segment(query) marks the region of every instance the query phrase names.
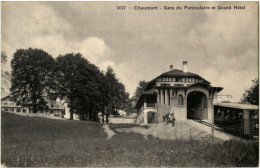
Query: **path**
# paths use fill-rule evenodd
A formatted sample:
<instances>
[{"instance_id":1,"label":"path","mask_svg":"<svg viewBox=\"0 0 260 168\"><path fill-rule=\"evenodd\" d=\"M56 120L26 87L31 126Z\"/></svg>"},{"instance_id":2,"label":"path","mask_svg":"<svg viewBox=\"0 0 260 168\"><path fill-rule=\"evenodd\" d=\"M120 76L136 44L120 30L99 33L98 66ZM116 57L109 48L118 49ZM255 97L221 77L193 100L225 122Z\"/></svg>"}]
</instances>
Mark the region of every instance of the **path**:
<instances>
[{"instance_id":1,"label":"path","mask_svg":"<svg viewBox=\"0 0 260 168\"><path fill-rule=\"evenodd\" d=\"M109 128L110 127L106 124L104 124L103 127L102 127L107 134L108 135L107 139L111 139L115 134L115 132Z\"/></svg>"}]
</instances>

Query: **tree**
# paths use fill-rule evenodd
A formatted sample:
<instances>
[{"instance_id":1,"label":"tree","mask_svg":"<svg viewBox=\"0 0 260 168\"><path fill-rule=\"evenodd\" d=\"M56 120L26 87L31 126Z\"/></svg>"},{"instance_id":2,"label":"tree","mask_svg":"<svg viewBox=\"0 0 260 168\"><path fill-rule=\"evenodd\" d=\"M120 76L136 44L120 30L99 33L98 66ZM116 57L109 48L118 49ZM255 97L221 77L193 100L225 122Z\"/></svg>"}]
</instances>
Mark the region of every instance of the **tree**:
<instances>
[{"instance_id":1,"label":"tree","mask_svg":"<svg viewBox=\"0 0 260 168\"><path fill-rule=\"evenodd\" d=\"M1 52L1 62L2 64L7 62L7 57L6 52L2 51Z\"/></svg>"},{"instance_id":2,"label":"tree","mask_svg":"<svg viewBox=\"0 0 260 168\"><path fill-rule=\"evenodd\" d=\"M14 57L11 62L12 71L11 74L11 80L12 84L11 89L11 95L18 105L27 105L33 108L33 112L35 113L39 110L46 108L48 108L47 103L45 100L46 95L52 90L53 78L53 67L55 66L55 62L51 55L44 51L40 49L34 49L30 48L28 49L19 49L14 53Z\"/></svg>"},{"instance_id":3,"label":"tree","mask_svg":"<svg viewBox=\"0 0 260 168\"><path fill-rule=\"evenodd\" d=\"M149 82L147 82L143 80L141 81L139 81L138 86L135 91L134 96L138 99L144 91L148 83Z\"/></svg>"},{"instance_id":4,"label":"tree","mask_svg":"<svg viewBox=\"0 0 260 168\"><path fill-rule=\"evenodd\" d=\"M248 103L256 105L259 105L259 81L258 79L254 79L253 81L252 79L253 84L250 88L245 90L245 94L244 92L242 99L241 97L241 102L244 103Z\"/></svg>"},{"instance_id":5,"label":"tree","mask_svg":"<svg viewBox=\"0 0 260 168\"><path fill-rule=\"evenodd\" d=\"M141 82L140 80L133 96L127 101L126 110L128 115L135 112L135 105L137 102L139 98L145 90L147 86L148 82L147 82L143 80Z\"/></svg>"},{"instance_id":6,"label":"tree","mask_svg":"<svg viewBox=\"0 0 260 168\"><path fill-rule=\"evenodd\" d=\"M112 115L118 114L118 111L121 110L125 109L126 103L129 97L129 95L125 90L125 86L117 79L115 74L112 68L109 66L107 69L106 74L106 78L107 82L106 87L106 96L108 101L107 103L108 105L106 113L106 120L108 123L108 119L110 114L114 114Z\"/></svg>"},{"instance_id":7,"label":"tree","mask_svg":"<svg viewBox=\"0 0 260 168\"><path fill-rule=\"evenodd\" d=\"M100 86L99 81L102 75L101 74L97 67L90 63L79 53L76 54L70 53L69 54L61 55L57 58L57 63L55 71L56 71L56 94L61 98L65 98L70 106L70 119L73 119L73 115L74 109L81 117L81 119L93 120L97 120L97 111L100 107L99 106L99 102L101 93L99 90Z\"/></svg>"},{"instance_id":8,"label":"tree","mask_svg":"<svg viewBox=\"0 0 260 168\"><path fill-rule=\"evenodd\" d=\"M3 50L1 53L1 66L2 64L1 73L1 93L2 97L8 96L10 94L11 82L11 76L9 72L10 71L5 70L4 66L7 64L7 56L5 52Z\"/></svg>"}]
</instances>

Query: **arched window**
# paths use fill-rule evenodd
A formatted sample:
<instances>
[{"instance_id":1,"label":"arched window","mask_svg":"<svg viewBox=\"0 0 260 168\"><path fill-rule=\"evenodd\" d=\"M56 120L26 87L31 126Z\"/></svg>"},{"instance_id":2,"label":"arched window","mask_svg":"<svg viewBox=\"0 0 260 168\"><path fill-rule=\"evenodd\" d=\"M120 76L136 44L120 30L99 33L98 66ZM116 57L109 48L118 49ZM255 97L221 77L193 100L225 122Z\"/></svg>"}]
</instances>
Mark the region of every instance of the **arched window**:
<instances>
[{"instance_id":1,"label":"arched window","mask_svg":"<svg viewBox=\"0 0 260 168\"><path fill-rule=\"evenodd\" d=\"M178 105L183 105L183 97L184 96L180 95L178 97Z\"/></svg>"}]
</instances>

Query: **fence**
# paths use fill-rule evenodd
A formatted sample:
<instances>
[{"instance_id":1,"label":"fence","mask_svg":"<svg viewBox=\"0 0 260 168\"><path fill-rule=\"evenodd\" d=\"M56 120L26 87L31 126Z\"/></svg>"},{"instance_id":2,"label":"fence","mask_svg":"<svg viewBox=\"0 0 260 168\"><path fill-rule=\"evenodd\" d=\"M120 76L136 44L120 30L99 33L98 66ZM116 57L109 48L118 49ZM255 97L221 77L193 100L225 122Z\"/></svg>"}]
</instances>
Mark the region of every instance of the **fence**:
<instances>
[{"instance_id":1,"label":"fence","mask_svg":"<svg viewBox=\"0 0 260 168\"><path fill-rule=\"evenodd\" d=\"M248 138L259 137L259 119L247 119L242 120L240 124L227 125L223 126L217 126L213 124L208 123L204 121L202 121L198 119L193 119L193 120L202 124L213 128L217 130L225 132L233 135L238 136L242 138Z\"/></svg>"},{"instance_id":2,"label":"fence","mask_svg":"<svg viewBox=\"0 0 260 168\"><path fill-rule=\"evenodd\" d=\"M257 119L244 119L241 123L241 124L230 125L224 126L222 127L223 131L224 131L231 134L244 138L248 138L259 137L259 120Z\"/></svg>"}]
</instances>

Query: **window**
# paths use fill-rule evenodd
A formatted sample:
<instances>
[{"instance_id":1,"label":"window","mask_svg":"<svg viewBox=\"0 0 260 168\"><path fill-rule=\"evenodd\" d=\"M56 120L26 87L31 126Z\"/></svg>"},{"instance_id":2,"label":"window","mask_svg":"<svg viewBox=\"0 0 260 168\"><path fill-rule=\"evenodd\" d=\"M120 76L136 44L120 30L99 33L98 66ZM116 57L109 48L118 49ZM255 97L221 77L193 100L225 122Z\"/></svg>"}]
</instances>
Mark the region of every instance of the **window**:
<instances>
[{"instance_id":1,"label":"window","mask_svg":"<svg viewBox=\"0 0 260 168\"><path fill-rule=\"evenodd\" d=\"M20 112L20 109L19 108L15 111Z\"/></svg>"},{"instance_id":2,"label":"window","mask_svg":"<svg viewBox=\"0 0 260 168\"><path fill-rule=\"evenodd\" d=\"M178 105L183 105L183 97L184 96L180 95L178 97Z\"/></svg>"},{"instance_id":3,"label":"window","mask_svg":"<svg viewBox=\"0 0 260 168\"><path fill-rule=\"evenodd\" d=\"M8 108L6 108L3 110L7 112L8 110Z\"/></svg>"},{"instance_id":4,"label":"window","mask_svg":"<svg viewBox=\"0 0 260 168\"><path fill-rule=\"evenodd\" d=\"M174 86L184 86L184 84L174 84Z\"/></svg>"},{"instance_id":5,"label":"window","mask_svg":"<svg viewBox=\"0 0 260 168\"><path fill-rule=\"evenodd\" d=\"M162 90L163 92L162 91L163 95L162 93L163 97L163 103L165 106L165 90Z\"/></svg>"},{"instance_id":6,"label":"window","mask_svg":"<svg viewBox=\"0 0 260 168\"><path fill-rule=\"evenodd\" d=\"M26 112L26 109L23 109L23 112Z\"/></svg>"},{"instance_id":7,"label":"window","mask_svg":"<svg viewBox=\"0 0 260 168\"><path fill-rule=\"evenodd\" d=\"M195 80L196 79L192 78L192 82L195 82Z\"/></svg>"},{"instance_id":8,"label":"window","mask_svg":"<svg viewBox=\"0 0 260 168\"><path fill-rule=\"evenodd\" d=\"M170 90L167 90L167 93L168 97L167 95L168 99L168 104L170 107L170 98L171 94L170 96Z\"/></svg>"},{"instance_id":9,"label":"window","mask_svg":"<svg viewBox=\"0 0 260 168\"><path fill-rule=\"evenodd\" d=\"M161 86L170 86L170 84L161 83Z\"/></svg>"},{"instance_id":10,"label":"window","mask_svg":"<svg viewBox=\"0 0 260 168\"><path fill-rule=\"evenodd\" d=\"M10 105L14 105L14 103L10 103Z\"/></svg>"},{"instance_id":11,"label":"window","mask_svg":"<svg viewBox=\"0 0 260 168\"><path fill-rule=\"evenodd\" d=\"M175 82L175 78L172 78L173 82Z\"/></svg>"},{"instance_id":12,"label":"window","mask_svg":"<svg viewBox=\"0 0 260 168\"><path fill-rule=\"evenodd\" d=\"M176 81L178 82L182 82L182 78L177 78Z\"/></svg>"},{"instance_id":13,"label":"window","mask_svg":"<svg viewBox=\"0 0 260 168\"><path fill-rule=\"evenodd\" d=\"M185 82L185 78L182 78L182 82Z\"/></svg>"},{"instance_id":14,"label":"window","mask_svg":"<svg viewBox=\"0 0 260 168\"><path fill-rule=\"evenodd\" d=\"M11 111L14 112L14 109L12 107Z\"/></svg>"},{"instance_id":15,"label":"window","mask_svg":"<svg viewBox=\"0 0 260 168\"><path fill-rule=\"evenodd\" d=\"M161 104L161 93L159 89L159 102L157 102Z\"/></svg>"}]
</instances>

